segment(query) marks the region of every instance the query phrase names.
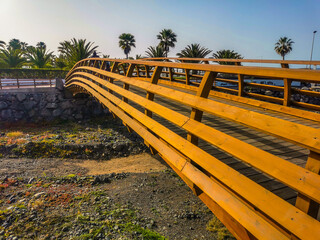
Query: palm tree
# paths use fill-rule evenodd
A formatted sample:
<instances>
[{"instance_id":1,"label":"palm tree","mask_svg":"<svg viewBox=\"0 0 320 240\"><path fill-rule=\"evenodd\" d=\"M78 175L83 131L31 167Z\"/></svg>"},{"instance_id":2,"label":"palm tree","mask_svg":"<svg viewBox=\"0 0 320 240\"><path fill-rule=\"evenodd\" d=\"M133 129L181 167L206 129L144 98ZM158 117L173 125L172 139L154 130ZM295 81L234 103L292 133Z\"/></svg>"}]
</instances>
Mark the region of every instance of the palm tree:
<instances>
[{"instance_id":1,"label":"palm tree","mask_svg":"<svg viewBox=\"0 0 320 240\"><path fill-rule=\"evenodd\" d=\"M10 47L15 50L17 49L21 49L22 48L20 40L16 39L11 39L8 44L9 46Z\"/></svg>"},{"instance_id":2,"label":"palm tree","mask_svg":"<svg viewBox=\"0 0 320 240\"><path fill-rule=\"evenodd\" d=\"M179 53L177 53L177 56L180 58L204 58L213 51L208 49L209 48L201 47L199 43L198 45L197 43L195 44L193 44L189 45L185 48ZM187 61L190 62L197 63L200 61Z\"/></svg>"},{"instance_id":3,"label":"palm tree","mask_svg":"<svg viewBox=\"0 0 320 240\"><path fill-rule=\"evenodd\" d=\"M119 47L123 49L126 56L126 59L128 59L128 54L130 53L131 49L131 47L136 47L135 44L135 40L133 35L129 33L124 33L119 36Z\"/></svg>"},{"instance_id":4,"label":"palm tree","mask_svg":"<svg viewBox=\"0 0 320 240\"><path fill-rule=\"evenodd\" d=\"M170 29L164 29L157 35L157 39L160 40L159 46L160 46L164 49L165 53L165 57L167 57L169 50L170 47L174 48L175 46L175 42L177 42L177 35Z\"/></svg>"},{"instance_id":5,"label":"palm tree","mask_svg":"<svg viewBox=\"0 0 320 240\"><path fill-rule=\"evenodd\" d=\"M1 61L5 67L12 68L18 68L22 66L26 61L27 60L23 57L23 53L21 49L14 49L11 47L6 48L8 49L0 49L1 57Z\"/></svg>"},{"instance_id":6,"label":"palm tree","mask_svg":"<svg viewBox=\"0 0 320 240\"><path fill-rule=\"evenodd\" d=\"M38 42L36 46L36 47L41 48L46 48L46 44L43 42Z\"/></svg>"},{"instance_id":7,"label":"palm tree","mask_svg":"<svg viewBox=\"0 0 320 240\"><path fill-rule=\"evenodd\" d=\"M280 55L281 55L283 60L285 59L285 55L292 51L292 45L294 42L289 38L285 37L281 37L275 45L275 51Z\"/></svg>"},{"instance_id":8,"label":"palm tree","mask_svg":"<svg viewBox=\"0 0 320 240\"><path fill-rule=\"evenodd\" d=\"M151 46L147 48L149 49L146 51L145 50L146 56L146 57L153 58L161 57L165 57L166 56L166 52L163 47L162 47L159 45L155 47Z\"/></svg>"},{"instance_id":9,"label":"palm tree","mask_svg":"<svg viewBox=\"0 0 320 240\"><path fill-rule=\"evenodd\" d=\"M143 58L141 54L136 54L135 60L136 58L136 60L139 59Z\"/></svg>"},{"instance_id":10,"label":"palm tree","mask_svg":"<svg viewBox=\"0 0 320 240\"><path fill-rule=\"evenodd\" d=\"M93 46L95 42L86 42L86 39L80 39L78 40L74 38L69 41L60 42L60 46L58 47L58 51L63 55L64 55L67 61L68 66L71 67L77 62L83 59L87 58L91 56L98 46Z\"/></svg>"},{"instance_id":11,"label":"palm tree","mask_svg":"<svg viewBox=\"0 0 320 240\"><path fill-rule=\"evenodd\" d=\"M49 66L53 58L53 52L50 52L46 50L46 45L40 44L38 42L37 47L29 47L27 50L27 51L26 55L30 63L37 68L44 68Z\"/></svg>"},{"instance_id":12,"label":"palm tree","mask_svg":"<svg viewBox=\"0 0 320 240\"><path fill-rule=\"evenodd\" d=\"M4 48L6 43L5 42L0 40L0 48Z\"/></svg>"},{"instance_id":13,"label":"palm tree","mask_svg":"<svg viewBox=\"0 0 320 240\"><path fill-rule=\"evenodd\" d=\"M223 50L218 51L214 53L213 54L213 58L218 59L242 59L243 57L238 53L233 50L225 49ZM232 62L219 62L219 64L224 65L233 65L236 63Z\"/></svg>"},{"instance_id":14,"label":"palm tree","mask_svg":"<svg viewBox=\"0 0 320 240\"><path fill-rule=\"evenodd\" d=\"M64 55L60 54L58 58L57 56L54 60L55 67L59 68L61 70L65 68L66 66L67 68L67 63L66 59Z\"/></svg>"}]
</instances>

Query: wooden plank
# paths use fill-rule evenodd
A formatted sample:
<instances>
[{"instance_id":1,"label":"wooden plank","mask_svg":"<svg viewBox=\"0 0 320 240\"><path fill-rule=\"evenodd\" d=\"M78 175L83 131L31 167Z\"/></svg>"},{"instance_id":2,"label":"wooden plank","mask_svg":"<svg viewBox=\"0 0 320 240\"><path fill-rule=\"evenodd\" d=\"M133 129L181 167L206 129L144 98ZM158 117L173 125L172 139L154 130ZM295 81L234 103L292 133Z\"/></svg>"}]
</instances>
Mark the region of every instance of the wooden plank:
<instances>
[{"instance_id":1,"label":"wooden plank","mask_svg":"<svg viewBox=\"0 0 320 240\"><path fill-rule=\"evenodd\" d=\"M151 79L151 84L155 84L155 85L157 84L160 77L161 73L163 69L162 67L156 67L155 71L154 71L152 76ZM154 97L154 93L148 91L146 95L146 99L153 101ZM145 108L145 113L148 117L152 117L152 112L150 110L146 109Z\"/></svg>"},{"instance_id":2,"label":"wooden plank","mask_svg":"<svg viewBox=\"0 0 320 240\"><path fill-rule=\"evenodd\" d=\"M119 77L120 81L126 82L151 92L156 93L160 96L174 100L202 111L238 122L267 133L287 140L316 152L320 152L320 131L310 127L290 122L251 111L246 110L211 100L212 99L205 99L175 90L152 84L148 84L123 77ZM105 72L106 75L112 76L113 73Z\"/></svg>"},{"instance_id":3,"label":"wooden plank","mask_svg":"<svg viewBox=\"0 0 320 240\"><path fill-rule=\"evenodd\" d=\"M191 182L195 182L203 187L204 192L212 199L218 203L235 219L245 226L255 236L260 239L287 239L287 236L273 226L240 201L241 200L233 196L215 181L209 178L188 163L172 150L155 137L142 126L141 126L123 112L121 112L113 105L108 102L108 100L102 98L101 101L104 104L127 124L131 127L139 134L145 137L151 145L163 154L161 154L165 160L169 160L171 166L172 165L187 178L191 180ZM80 83L81 86L89 91L94 95L94 89L87 89L87 86ZM246 216L240 213L239 209L242 209L246 212ZM100 97L95 95L96 97L100 98Z\"/></svg>"},{"instance_id":4,"label":"wooden plank","mask_svg":"<svg viewBox=\"0 0 320 240\"><path fill-rule=\"evenodd\" d=\"M318 202L320 201L320 190L316 186L320 185L320 177L317 175L303 169L282 159L232 137L205 125L164 107L156 103L134 94L116 86L109 86L109 83L102 83L107 87L112 89L122 95L126 95L131 100L158 114L160 116L167 119L191 133L214 145L251 165L284 183L296 190L303 193L314 200ZM90 77L98 82L102 82L101 80L94 76ZM84 72L80 74L86 75ZM244 153L243 149L247 149ZM213 139L212 136L216 136Z\"/></svg>"}]
</instances>

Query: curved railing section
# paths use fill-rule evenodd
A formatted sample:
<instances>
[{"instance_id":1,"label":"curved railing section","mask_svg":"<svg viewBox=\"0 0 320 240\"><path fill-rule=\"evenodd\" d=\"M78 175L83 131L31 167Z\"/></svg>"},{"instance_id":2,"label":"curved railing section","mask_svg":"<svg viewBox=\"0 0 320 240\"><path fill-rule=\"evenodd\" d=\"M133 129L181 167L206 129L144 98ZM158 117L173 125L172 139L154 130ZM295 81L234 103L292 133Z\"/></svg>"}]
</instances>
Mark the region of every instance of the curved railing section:
<instances>
[{"instance_id":1,"label":"curved railing section","mask_svg":"<svg viewBox=\"0 0 320 240\"><path fill-rule=\"evenodd\" d=\"M207 64L175 63L155 61L107 59L92 58L79 61L68 74L66 80L66 87L75 92L85 92L93 96L116 116L120 118L127 127L140 135L153 152L157 152L178 174L196 194L228 228L237 239L317 239L320 235L320 224L317 218L317 207L320 202L320 176L318 175L320 167L320 134L319 129L246 109L209 97L217 95L213 84L221 78L220 74L233 74L239 77L237 93L244 93L244 76L255 76L294 81L320 82L320 72L308 70L245 67L239 66L218 66ZM217 116L246 126L310 150L310 154L305 169L270 153L201 122L203 114ZM215 147L292 189L299 194L295 206L284 200L249 178L227 165L197 145L199 138ZM286 113L318 121L319 114L256 100L250 98L246 104L269 108L282 113ZM186 115L165 106L154 100L156 96L191 108L190 114ZM152 118L154 114L187 132L187 136L183 137L168 128L166 124ZM178 69L190 73L190 79L174 79L174 76L180 76ZM240 101L245 98L238 94L228 98L235 101ZM143 95L130 90L130 87L139 89L147 94ZM192 81L192 77L198 77L201 81ZM142 107L144 111L139 110L136 105ZM284 87L283 91L290 91Z\"/></svg>"}]
</instances>

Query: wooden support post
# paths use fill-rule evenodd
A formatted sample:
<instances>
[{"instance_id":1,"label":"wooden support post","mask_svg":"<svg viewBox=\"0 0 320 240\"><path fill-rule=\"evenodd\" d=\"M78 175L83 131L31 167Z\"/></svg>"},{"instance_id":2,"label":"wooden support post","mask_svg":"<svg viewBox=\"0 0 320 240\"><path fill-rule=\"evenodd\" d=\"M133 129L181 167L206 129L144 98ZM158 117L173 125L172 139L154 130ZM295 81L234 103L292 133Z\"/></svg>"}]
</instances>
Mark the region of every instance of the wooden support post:
<instances>
[{"instance_id":1,"label":"wooden support post","mask_svg":"<svg viewBox=\"0 0 320 240\"><path fill-rule=\"evenodd\" d=\"M146 78L149 78L150 76L149 66L145 65L146 74Z\"/></svg>"},{"instance_id":2,"label":"wooden support post","mask_svg":"<svg viewBox=\"0 0 320 240\"><path fill-rule=\"evenodd\" d=\"M114 73L116 72L118 68L119 62L114 62L111 68L111 72ZM112 83L113 83L113 79L111 78L109 78L109 82ZM110 89L108 89L108 93L109 91L112 95L113 91Z\"/></svg>"},{"instance_id":3,"label":"wooden support post","mask_svg":"<svg viewBox=\"0 0 320 240\"><path fill-rule=\"evenodd\" d=\"M217 75L217 73L213 72L205 72L200 85L196 94L196 96L204 98L208 98L211 88L215 79ZM192 108L190 119L192 119L201 122L203 111L197 110L199 109ZM187 138L187 140L196 145L198 145L198 137L195 136L190 133L188 133Z\"/></svg>"},{"instance_id":4,"label":"wooden support post","mask_svg":"<svg viewBox=\"0 0 320 240\"><path fill-rule=\"evenodd\" d=\"M283 105L286 106L290 106L291 98L291 86L292 80L290 79L286 79L282 80L284 81L284 96ZM289 64L285 63L281 63L281 67L284 68L289 68Z\"/></svg>"},{"instance_id":5,"label":"wooden support post","mask_svg":"<svg viewBox=\"0 0 320 240\"><path fill-rule=\"evenodd\" d=\"M286 106L290 106L291 98L291 86L292 80L288 79L284 79L283 82L284 80L284 98L283 105Z\"/></svg>"},{"instance_id":6,"label":"wooden support post","mask_svg":"<svg viewBox=\"0 0 320 240\"><path fill-rule=\"evenodd\" d=\"M36 82L34 78L33 80L34 84L34 88L36 88Z\"/></svg>"},{"instance_id":7,"label":"wooden support post","mask_svg":"<svg viewBox=\"0 0 320 240\"><path fill-rule=\"evenodd\" d=\"M153 72L153 74L151 78L151 83L153 84L157 84L161 74L163 67L157 66ZM149 100L153 101L154 97L154 93L148 92L147 93L146 98ZM145 114L150 117L152 117L152 112L147 109L145 109Z\"/></svg>"},{"instance_id":8,"label":"wooden support post","mask_svg":"<svg viewBox=\"0 0 320 240\"><path fill-rule=\"evenodd\" d=\"M313 201L309 198L299 193L297 197L296 204L295 206L312 217L317 218L318 213L319 209L319 205L318 203ZM308 170L317 174L320 174L320 154L315 152L310 151L310 152L305 168Z\"/></svg>"},{"instance_id":9,"label":"wooden support post","mask_svg":"<svg viewBox=\"0 0 320 240\"><path fill-rule=\"evenodd\" d=\"M243 96L244 94L244 76L242 74L238 74L238 96Z\"/></svg>"},{"instance_id":10,"label":"wooden support post","mask_svg":"<svg viewBox=\"0 0 320 240\"><path fill-rule=\"evenodd\" d=\"M139 66L137 64L136 67L137 71L136 69L137 75L137 77L140 77L140 73Z\"/></svg>"},{"instance_id":11,"label":"wooden support post","mask_svg":"<svg viewBox=\"0 0 320 240\"><path fill-rule=\"evenodd\" d=\"M50 78L49 81L50 87L52 87L52 80Z\"/></svg>"},{"instance_id":12,"label":"wooden support post","mask_svg":"<svg viewBox=\"0 0 320 240\"><path fill-rule=\"evenodd\" d=\"M169 67L169 74L170 82L174 81L173 80L173 71L171 67Z\"/></svg>"},{"instance_id":13,"label":"wooden support post","mask_svg":"<svg viewBox=\"0 0 320 240\"><path fill-rule=\"evenodd\" d=\"M17 87L20 88L19 82L18 78L16 79L17 83Z\"/></svg>"},{"instance_id":14,"label":"wooden support post","mask_svg":"<svg viewBox=\"0 0 320 240\"><path fill-rule=\"evenodd\" d=\"M2 89L2 80L0 76L0 89Z\"/></svg>"},{"instance_id":15,"label":"wooden support post","mask_svg":"<svg viewBox=\"0 0 320 240\"><path fill-rule=\"evenodd\" d=\"M241 62L235 62L236 67L237 66L241 66Z\"/></svg>"},{"instance_id":16,"label":"wooden support post","mask_svg":"<svg viewBox=\"0 0 320 240\"><path fill-rule=\"evenodd\" d=\"M130 64L126 74L126 77L132 77L133 72L135 67L135 64ZM124 89L129 90L129 84L125 83L124 82L123 87ZM128 99L127 98L123 96L122 99L124 102L128 103Z\"/></svg>"},{"instance_id":17,"label":"wooden support post","mask_svg":"<svg viewBox=\"0 0 320 240\"><path fill-rule=\"evenodd\" d=\"M185 75L186 81L186 85L190 85L190 70L189 69L185 69Z\"/></svg>"}]
</instances>

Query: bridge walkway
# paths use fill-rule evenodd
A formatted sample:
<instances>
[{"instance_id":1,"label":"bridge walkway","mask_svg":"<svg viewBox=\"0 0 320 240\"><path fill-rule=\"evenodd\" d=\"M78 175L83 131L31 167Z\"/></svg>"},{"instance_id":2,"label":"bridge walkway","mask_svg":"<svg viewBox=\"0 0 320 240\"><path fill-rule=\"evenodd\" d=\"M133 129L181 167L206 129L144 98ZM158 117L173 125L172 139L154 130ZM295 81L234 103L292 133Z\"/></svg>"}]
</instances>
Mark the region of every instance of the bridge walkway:
<instances>
[{"instance_id":1,"label":"bridge walkway","mask_svg":"<svg viewBox=\"0 0 320 240\"><path fill-rule=\"evenodd\" d=\"M201 122L240 140L280 157L299 166L304 167L308 157L309 151L296 145L253 129L241 124L209 114L205 113L204 114ZM221 161L246 176L290 203L294 205L296 200L297 194L295 191L285 185L237 159L207 142L200 139L198 146ZM210 99L246 109L293 122L316 128L320 128L320 124L318 122L298 117L269 110L265 110L261 108L216 97L209 97ZM189 116L191 109L185 106L156 95L154 101L160 104L184 115ZM179 135L185 139L187 136L188 132L184 130L155 114L152 116L155 120ZM144 97L147 92L133 86L129 89L134 93ZM137 104L132 102L131 105L140 111L144 113L144 108ZM114 81L115 84L122 87L122 82ZM194 92L183 89L184 92L195 94ZM182 89L175 87L170 87L174 89Z\"/></svg>"},{"instance_id":2,"label":"bridge walkway","mask_svg":"<svg viewBox=\"0 0 320 240\"><path fill-rule=\"evenodd\" d=\"M308 70L233 66L212 66L208 64L189 64L136 60L100 59L86 59L77 63L66 77L66 85L74 94L81 92L90 94L110 110L115 116L119 117L128 128L138 133L145 141L153 153L158 153L177 173L193 191L227 227L237 239L317 239L320 234L319 211L320 195L320 133L319 128L320 114L308 109L318 110L320 108L314 100L308 103L297 101L291 98L291 91L318 97L318 92L296 89L291 86L291 81L312 82L320 83L320 72ZM284 87L272 86L244 82L244 76L276 79L284 82ZM258 87L284 92L281 98L251 92L251 87ZM237 90L215 86L216 81L232 82L238 85ZM200 79L200 83L190 81L191 77ZM238 80L227 78L230 74L237 76ZM113 68L104 68L111 62ZM225 91L230 91L234 94L226 94Z\"/></svg>"}]
</instances>

